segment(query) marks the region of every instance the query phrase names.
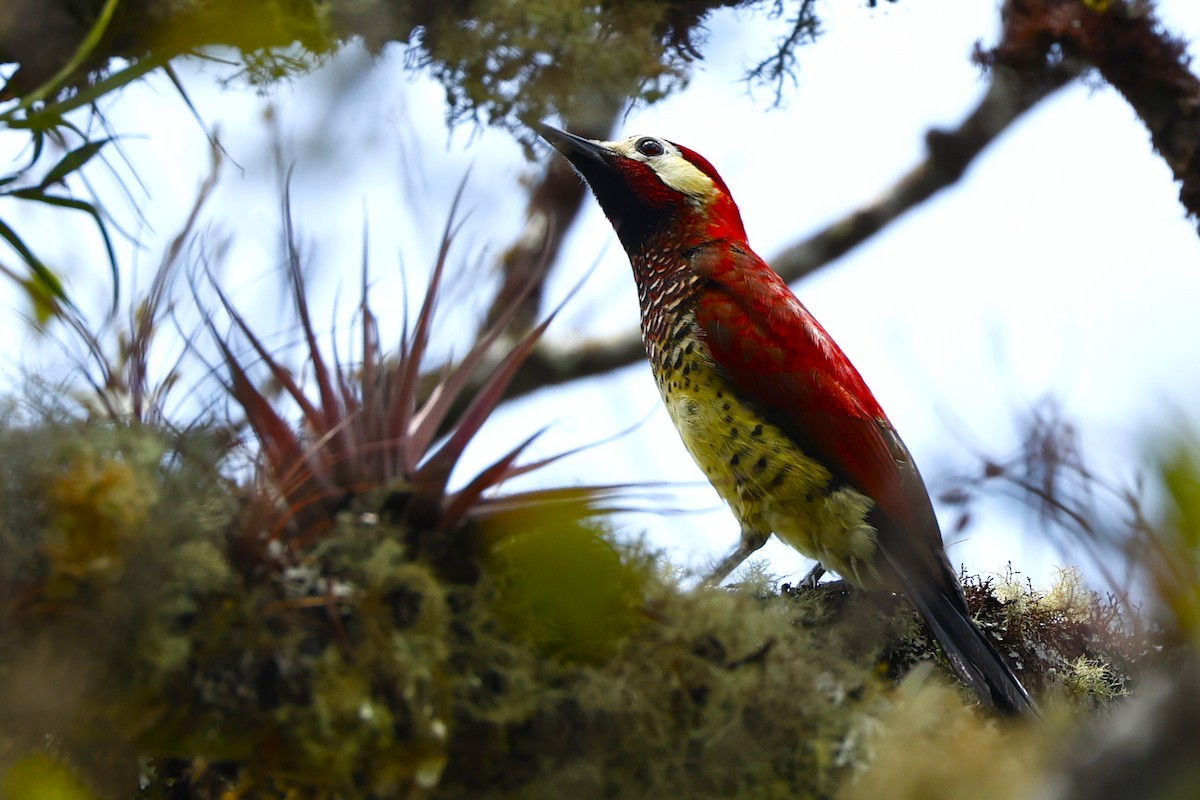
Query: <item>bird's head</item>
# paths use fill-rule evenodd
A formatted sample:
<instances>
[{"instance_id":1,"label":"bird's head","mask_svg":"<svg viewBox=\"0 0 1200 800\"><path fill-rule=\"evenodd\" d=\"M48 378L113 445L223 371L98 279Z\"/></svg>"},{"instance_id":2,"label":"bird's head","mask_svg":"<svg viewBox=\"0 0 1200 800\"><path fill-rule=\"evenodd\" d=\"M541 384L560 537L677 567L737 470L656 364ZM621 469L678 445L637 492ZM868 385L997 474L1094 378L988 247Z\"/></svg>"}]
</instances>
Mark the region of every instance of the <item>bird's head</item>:
<instances>
[{"instance_id":1,"label":"bird's head","mask_svg":"<svg viewBox=\"0 0 1200 800\"><path fill-rule=\"evenodd\" d=\"M611 142L590 140L539 123L536 128L541 136L565 156L589 185L625 248L631 255L656 235L666 233L685 247L715 240L745 241L746 236L740 214L725 183L710 163L696 152L662 138L647 136L634 136Z\"/></svg>"}]
</instances>

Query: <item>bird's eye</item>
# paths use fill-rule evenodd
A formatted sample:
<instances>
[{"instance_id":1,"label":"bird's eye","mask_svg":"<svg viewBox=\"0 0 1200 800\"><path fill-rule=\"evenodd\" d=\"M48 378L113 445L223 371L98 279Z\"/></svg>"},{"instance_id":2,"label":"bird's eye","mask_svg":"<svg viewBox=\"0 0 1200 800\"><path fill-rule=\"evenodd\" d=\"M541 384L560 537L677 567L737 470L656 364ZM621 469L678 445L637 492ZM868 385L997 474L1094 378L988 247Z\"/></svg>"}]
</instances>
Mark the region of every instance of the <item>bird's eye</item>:
<instances>
[{"instance_id":1,"label":"bird's eye","mask_svg":"<svg viewBox=\"0 0 1200 800\"><path fill-rule=\"evenodd\" d=\"M665 152L664 148L661 142L653 138L646 137L639 140L636 144L636 148L638 152L645 156L650 157L661 155Z\"/></svg>"}]
</instances>

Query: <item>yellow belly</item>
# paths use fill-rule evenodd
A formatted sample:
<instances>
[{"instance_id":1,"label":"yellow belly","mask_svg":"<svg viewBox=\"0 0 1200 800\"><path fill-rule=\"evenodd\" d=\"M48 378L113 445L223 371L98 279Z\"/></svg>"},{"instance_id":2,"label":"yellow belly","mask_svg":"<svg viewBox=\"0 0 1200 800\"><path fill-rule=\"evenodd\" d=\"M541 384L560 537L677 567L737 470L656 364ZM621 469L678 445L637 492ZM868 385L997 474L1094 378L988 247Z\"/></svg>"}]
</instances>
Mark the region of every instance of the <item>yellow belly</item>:
<instances>
[{"instance_id":1,"label":"yellow belly","mask_svg":"<svg viewBox=\"0 0 1200 800\"><path fill-rule=\"evenodd\" d=\"M773 533L788 545L854 583L872 585L878 582L870 565L876 550L876 530L864 519L874 502L851 487L830 488L831 475L822 465L805 455L782 430L761 418L754 410L738 399L736 391L721 372L694 347L685 356L663 359L668 368L656 370L659 388L668 411L688 451L744 528L763 534Z\"/></svg>"}]
</instances>

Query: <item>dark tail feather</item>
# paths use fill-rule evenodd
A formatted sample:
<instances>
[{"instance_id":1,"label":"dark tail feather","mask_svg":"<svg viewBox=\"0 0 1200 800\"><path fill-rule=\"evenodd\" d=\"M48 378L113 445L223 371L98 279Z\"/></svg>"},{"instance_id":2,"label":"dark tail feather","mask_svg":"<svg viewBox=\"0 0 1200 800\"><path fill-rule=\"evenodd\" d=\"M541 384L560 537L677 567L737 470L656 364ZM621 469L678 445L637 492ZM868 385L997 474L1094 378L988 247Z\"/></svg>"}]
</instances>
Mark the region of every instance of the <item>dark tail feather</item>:
<instances>
[{"instance_id":1,"label":"dark tail feather","mask_svg":"<svg viewBox=\"0 0 1200 800\"><path fill-rule=\"evenodd\" d=\"M954 597L947 596L945 591L909 593L910 598L940 644L958 675L969 684L984 703L1005 714L1016 715L1037 716L1037 710L1029 694L995 647L971 620L961 595Z\"/></svg>"}]
</instances>

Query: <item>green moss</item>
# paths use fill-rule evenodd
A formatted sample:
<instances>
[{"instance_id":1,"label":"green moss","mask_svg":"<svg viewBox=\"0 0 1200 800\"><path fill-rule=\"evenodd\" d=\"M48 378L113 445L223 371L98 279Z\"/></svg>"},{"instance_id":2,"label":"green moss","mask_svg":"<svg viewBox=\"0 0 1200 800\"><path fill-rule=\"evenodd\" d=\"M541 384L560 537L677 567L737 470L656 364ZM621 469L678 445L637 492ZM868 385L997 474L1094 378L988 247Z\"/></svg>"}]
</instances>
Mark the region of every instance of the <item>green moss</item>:
<instances>
[{"instance_id":1,"label":"green moss","mask_svg":"<svg viewBox=\"0 0 1200 800\"><path fill-rule=\"evenodd\" d=\"M139 428L42 422L22 426L10 418L0 429L0 683L0 738L9 737L16 746L39 746L48 737L67 753L113 751L132 758L136 742L173 701L164 692L183 677L194 649L188 625L214 597L229 591L235 581L226 557L226 530L234 515L234 499L215 472L203 433L171 443L163 434ZM196 459L182 456L185 449L203 455Z\"/></svg>"},{"instance_id":2,"label":"green moss","mask_svg":"<svg viewBox=\"0 0 1200 800\"><path fill-rule=\"evenodd\" d=\"M0 774L0 798L7 800L94 800L95 796L71 769L42 753L33 753L17 760L5 771Z\"/></svg>"},{"instance_id":3,"label":"green moss","mask_svg":"<svg viewBox=\"0 0 1200 800\"><path fill-rule=\"evenodd\" d=\"M1043 726L1005 725L963 704L961 694L942 681L934 679L928 666L911 671L894 694L891 706L877 718L866 720L861 732L861 747L870 756L861 762L854 778L848 781L839 796L845 800L955 800L968 797L983 800L1020 800L1034 795L1055 750L1051 745L1054 735L1061 737L1071 724L1058 719Z\"/></svg>"},{"instance_id":4,"label":"green moss","mask_svg":"<svg viewBox=\"0 0 1200 800\"><path fill-rule=\"evenodd\" d=\"M917 777L897 796L920 796L928 781L950 789L973 785L963 763L988 776L979 796L1019 796L986 786L1020 785L1042 763L1038 742L996 727L949 675L931 672L942 657L906 603L831 584L814 591L778 590L761 570L737 591L688 588L671 567L614 541L579 508L551 507L481 513L465 529L417 531L383 521L380 494L357 497L311 551L271 546L246 509L262 500L218 476L219 452L199 438L183 442L146 429L47 423L0 427L0 613L0 770L53 741L52 763L66 763L102 796L129 797L140 775L142 798L331 797L529 798L592 797L786 798L868 796L909 758ZM1074 710L1112 703L1128 684L1145 643L1128 637L1120 616L1068 573L1043 594L1016 583L967 579L968 596L982 625L1018 658L1032 688ZM419 539L481 563L455 579L414 557L409 543ZM1058 735L1078 724L1067 714ZM979 754L946 760L948 751Z\"/></svg>"}]
</instances>

